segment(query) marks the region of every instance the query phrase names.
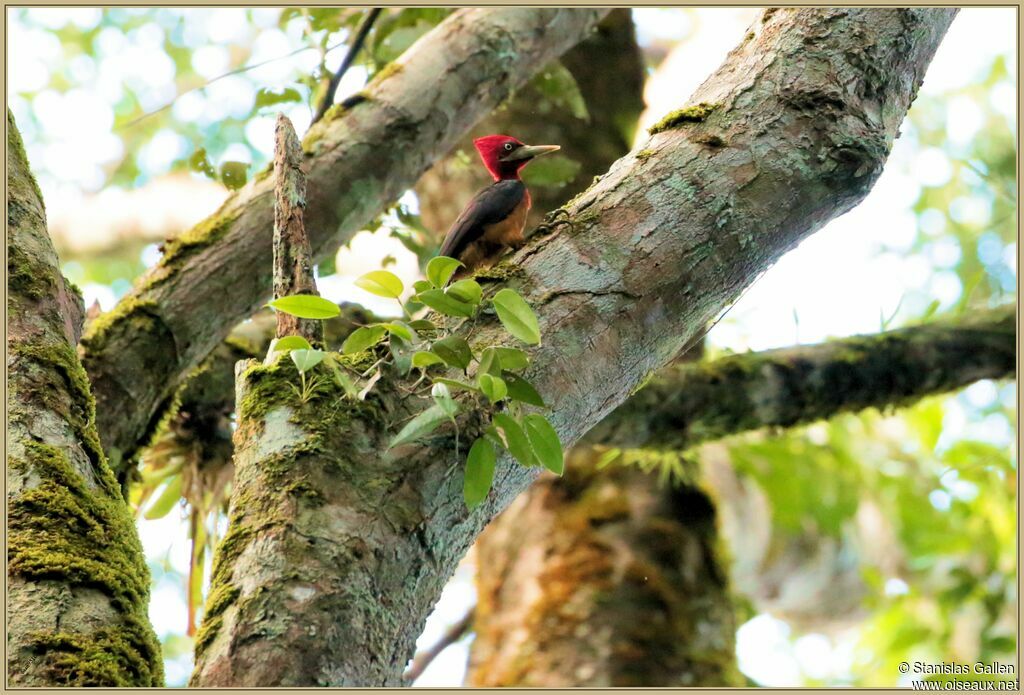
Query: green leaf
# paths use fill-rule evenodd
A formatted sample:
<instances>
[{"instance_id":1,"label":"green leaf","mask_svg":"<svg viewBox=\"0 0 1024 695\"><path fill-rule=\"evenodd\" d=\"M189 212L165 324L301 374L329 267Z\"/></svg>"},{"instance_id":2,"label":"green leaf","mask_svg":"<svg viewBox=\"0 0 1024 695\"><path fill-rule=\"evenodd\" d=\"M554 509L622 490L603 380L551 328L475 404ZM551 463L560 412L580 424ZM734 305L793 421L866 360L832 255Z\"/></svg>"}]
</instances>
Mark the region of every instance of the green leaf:
<instances>
[{"instance_id":1,"label":"green leaf","mask_svg":"<svg viewBox=\"0 0 1024 695\"><path fill-rule=\"evenodd\" d=\"M458 404L453 400L448 386L442 383L436 383L432 386L431 393L435 402L445 413L451 419L458 413Z\"/></svg>"},{"instance_id":2,"label":"green leaf","mask_svg":"<svg viewBox=\"0 0 1024 695\"><path fill-rule=\"evenodd\" d=\"M284 313L306 319L328 319L340 315L340 308L333 302L317 295L299 294L279 298L269 302L269 306Z\"/></svg>"},{"instance_id":3,"label":"green leaf","mask_svg":"<svg viewBox=\"0 0 1024 695\"><path fill-rule=\"evenodd\" d=\"M289 355L299 371L304 374L321 362L324 358L324 352L319 350L311 349L295 349L290 352Z\"/></svg>"},{"instance_id":4,"label":"green leaf","mask_svg":"<svg viewBox=\"0 0 1024 695\"><path fill-rule=\"evenodd\" d=\"M253 111L263 107L276 105L281 103L298 102L302 100L299 91L293 88L287 87L279 91L268 88L262 88L257 91L254 102Z\"/></svg>"},{"instance_id":5,"label":"green leaf","mask_svg":"<svg viewBox=\"0 0 1024 695\"><path fill-rule=\"evenodd\" d=\"M203 174L209 178L216 179L216 172L214 168L207 158L206 149L201 147L196 149L194 153L189 157L188 164L190 170Z\"/></svg>"},{"instance_id":6,"label":"green leaf","mask_svg":"<svg viewBox=\"0 0 1024 695\"><path fill-rule=\"evenodd\" d=\"M388 449L423 438L449 419L447 413L439 406L435 404L418 415L406 424L402 429L392 440L389 445Z\"/></svg>"},{"instance_id":7,"label":"green leaf","mask_svg":"<svg viewBox=\"0 0 1024 695\"><path fill-rule=\"evenodd\" d=\"M537 390L526 380L512 373L505 372L503 376L506 381L508 388L509 397L514 400L539 407L547 407Z\"/></svg>"},{"instance_id":8,"label":"green leaf","mask_svg":"<svg viewBox=\"0 0 1024 695\"><path fill-rule=\"evenodd\" d=\"M475 280L469 279L464 279L456 282L446 289L446 293L451 296L460 301L475 305L480 304L482 297L482 288Z\"/></svg>"},{"instance_id":9,"label":"green leaf","mask_svg":"<svg viewBox=\"0 0 1024 695\"><path fill-rule=\"evenodd\" d=\"M312 347L308 341L301 336L297 336L293 335L280 338L274 340L272 348L274 352L295 350L300 349L310 350Z\"/></svg>"},{"instance_id":10,"label":"green leaf","mask_svg":"<svg viewBox=\"0 0 1024 695\"><path fill-rule=\"evenodd\" d=\"M507 386L502 378L483 373L478 376L478 382L480 389L484 394L492 403L496 403L505 398L508 392Z\"/></svg>"},{"instance_id":11,"label":"green leaf","mask_svg":"<svg viewBox=\"0 0 1024 695\"><path fill-rule=\"evenodd\" d=\"M493 376L501 377L501 363L496 351L492 346L484 349L480 356L477 374L489 374Z\"/></svg>"},{"instance_id":12,"label":"green leaf","mask_svg":"<svg viewBox=\"0 0 1024 695\"><path fill-rule=\"evenodd\" d=\"M418 319L416 320L410 321L408 325L414 330L418 332L427 331L437 331L437 326L429 320L423 319Z\"/></svg>"},{"instance_id":13,"label":"green leaf","mask_svg":"<svg viewBox=\"0 0 1024 695\"><path fill-rule=\"evenodd\" d=\"M431 351L438 355L446 363L451 366L464 370L469 366L473 356L470 348L467 342L460 337L454 336L451 336L437 341L431 346Z\"/></svg>"},{"instance_id":14,"label":"green leaf","mask_svg":"<svg viewBox=\"0 0 1024 695\"><path fill-rule=\"evenodd\" d=\"M537 465L535 455L527 437L519 423L506 413L495 413L492 419L494 423L503 433L506 447L513 457L523 465L529 467Z\"/></svg>"},{"instance_id":15,"label":"green leaf","mask_svg":"<svg viewBox=\"0 0 1024 695\"><path fill-rule=\"evenodd\" d=\"M444 315L459 317L469 317L473 315L474 311L474 306L459 300L438 289L433 289L420 293L415 297L419 302Z\"/></svg>"},{"instance_id":16,"label":"green leaf","mask_svg":"<svg viewBox=\"0 0 1024 695\"><path fill-rule=\"evenodd\" d=\"M428 281L424 280L418 280L413 283L413 288L416 293L420 293L434 288Z\"/></svg>"},{"instance_id":17,"label":"green leaf","mask_svg":"<svg viewBox=\"0 0 1024 695\"><path fill-rule=\"evenodd\" d=\"M408 327L396 322L381 324L389 334L399 337L407 342L412 343L413 341L413 336L412 332Z\"/></svg>"},{"instance_id":18,"label":"green leaf","mask_svg":"<svg viewBox=\"0 0 1024 695\"><path fill-rule=\"evenodd\" d=\"M422 351L418 351L412 355L412 366L416 368L425 369L433 365L439 364L443 364L444 360L439 356L432 352Z\"/></svg>"},{"instance_id":19,"label":"green leaf","mask_svg":"<svg viewBox=\"0 0 1024 695\"><path fill-rule=\"evenodd\" d=\"M437 256L429 261L426 268L426 277L432 286L439 289L444 288L456 270L460 267L464 267L464 264L456 259L444 256Z\"/></svg>"},{"instance_id":20,"label":"green leaf","mask_svg":"<svg viewBox=\"0 0 1024 695\"><path fill-rule=\"evenodd\" d=\"M452 388L456 388L475 392L479 392L479 389L475 386L469 383L454 379L450 379L445 377L437 377L433 379L434 383L439 383L444 384Z\"/></svg>"},{"instance_id":21,"label":"green leaf","mask_svg":"<svg viewBox=\"0 0 1024 695\"><path fill-rule=\"evenodd\" d=\"M339 363L337 354L332 352L325 356L325 363L331 370L335 381L345 392L347 397L354 399L358 398L359 390L354 381L348 374L343 366Z\"/></svg>"},{"instance_id":22,"label":"green leaf","mask_svg":"<svg viewBox=\"0 0 1024 695\"><path fill-rule=\"evenodd\" d=\"M156 501L151 504L143 516L150 520L163 518L170 512L181 498L182 482L182 475L177 475L168 480L163 489L163 491Z\"/></svg>"},{"instance_id":23,"label":"green leaf","mask_svg":"<svg viewBox=\"0 0 1024 695\"><path fill-rule=\"evenodd\" d=\"M545 468L558 475L562 475L564 468L564 455L560 440L557 433L547 419L540 415L532 413L524 416L523 421L525 432L537 458Z\"/></svg>"},{"instance_id":24,"label":"green leaf","mask_svg":"<svg viewBox=\"0 0 1024 695\"><path fill-rule=\"evenodd\" d=\"M464 483L464 499L468 508L472 510L485 500L492 486L496 462L496 454L492 443L483 437L476 439L470 449L466 464Z\"/></svg>"},{"instance_id":25,"label":"green leaf","mask_svg":"<svg viewBox=\"0 0 1024 695\"><path fill-rule=\"evenodd\" d=\"M510 334L526 343L534 345L540 343L540 331L538 321L533 311L522 297L513 290L506 288L499 291L492 300L499 318Z\"/></svg>"},{"instance_id":26,"label":"green leaf","mask_svg":"<svg viewBox=\"0 0 1024 695\"><path fill-rule=\"evenodd\" d=\"M523 351L515 348L501 347L496 347L495 349L500 360L502 370L516 371L526 368L530 363L529 356Z\"/></svg>"},{"instance_id":27,"label":"green leaf","mask_svg":"<svg viewBox=\"0 0 1024 695\"><path fill-rule=\"evenodd\" d=\"M373 294L384 297L398 299L404 291L404 285L398 277L389 271L377 270L364 274L355 280L355 285Z\"/></svg>"},{"instance_id":28,"label":"green leaf","mask_svg":"<svg viewBox=\"0 0 1024 695\"><path fill-rule=\"evenodd\" d=\"M247 180L247 170L250 164L234 161L226 161L221 164L220 169L220 180L226 187L232 190L236 190L244 186Z\"/></svg>"},{"instance_id":29,"label":"green leaf","mask_svg":"<svg viewBox=\"0 0 1024 695\"><path fill-rule=\"evenodd\" d=\"M386 329L380 324L373 325L359 328L352 332L344 342L342 346L342 353L348 355L358 353L378 343L386 332Z\"/></svg>"}]
</instances>

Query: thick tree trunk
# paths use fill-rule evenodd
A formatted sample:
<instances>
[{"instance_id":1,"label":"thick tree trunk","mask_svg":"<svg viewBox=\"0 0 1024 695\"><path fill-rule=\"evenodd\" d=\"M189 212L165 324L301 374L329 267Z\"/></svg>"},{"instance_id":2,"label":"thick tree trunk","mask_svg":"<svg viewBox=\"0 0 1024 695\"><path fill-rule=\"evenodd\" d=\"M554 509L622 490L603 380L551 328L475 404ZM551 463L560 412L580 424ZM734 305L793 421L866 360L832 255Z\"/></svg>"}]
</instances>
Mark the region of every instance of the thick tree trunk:
<instances>
[{"instance_id":1,"label":"thick tree trunk","mask_svg":"<svg viewBox=\"0 0 1024 695\"><path fill-rule=\"evenodd\" d=\"M476 687L631 687L743 686L735 661L735 615L727 580L727 557L721 557L713 501L696 485L661 485L657 477L632 466L597 467L599 452L581 445L568 456L565 477L545 476L488 527L477 544L478 599L467 684Z\"/></svg>"},{"instance_id":2,"label":"thick tree trunk","mask_svg":"<svg viewBox=\"0 0 1024 695\"><path fill-rule=\"evenodd\" d=\"M527 8L489 8L460 10L429 33L364 90L351 108L335 107L309 131L304 141L309 193L305 215L314 259L330 254L408 189L435 159L448 151L465 132L541 68L583 38L608 10ZM82 342L85 363L99 406L99 428L103 444L118 473L150 437L180 380L222 341L234 325L253 314L271 295L273 198L271 177L262 174L229 198L218 212L166 246L163 258L113 311L94 322Z\"/></svg>"},{"instance_id":3,"label":"thick tree trunk","mask_svg":"<svg viewBox=\"0 0 1024 695\"><path fill-rule=\"evenodd\" d=\"M649 372L664 365L763 270L801 239L860 201L875 181L928 62L956 10L779 10L770 13L695 95L693 106L672 115L638 151L618 161L600 181L566 206L575 228L536 238L510 260L478 277L509 279L537 309L545 344L532 350L527 377L540 386L562 440L571 444L626 398ZM403 395L396 376L386 372L366 401L345 400L341 389L324 381L304 404L290 389L298 374L282 359L274 365L252 365L240 374L235 494L228 534L219 550L194 683L198 685L253 684L397 685L422 623L461 556L486 524L536 478L536 472L500 459L490 498L470 513L462 501L463 450L456 453L452 434L443 430L425 443L387 452L389 433L427 406L427 399ZM474 344L495 344L504 334L495 318L488 316L457 330ZM462 442L481 433L481 413L472 413L461 422Z\"/></svg>"},{"instance_id":4,"label":"thick tree trunk","mask_svg":"<svg viewBox=\"0 0 1024 695\"><path fill-rule=\"evenodd\" d=\"M57 257L47 233L43 202L27 161L20 136L9 109L7 119L8 306L7 613L8 684L19 687L92 686L158 686L164 684L160 649L148 620L149 575L133 520L101 450L95 426L95 408L88 381L74 349L83 319L82 299L76 288L60 275Z\"/></svg>"}]
</instances>

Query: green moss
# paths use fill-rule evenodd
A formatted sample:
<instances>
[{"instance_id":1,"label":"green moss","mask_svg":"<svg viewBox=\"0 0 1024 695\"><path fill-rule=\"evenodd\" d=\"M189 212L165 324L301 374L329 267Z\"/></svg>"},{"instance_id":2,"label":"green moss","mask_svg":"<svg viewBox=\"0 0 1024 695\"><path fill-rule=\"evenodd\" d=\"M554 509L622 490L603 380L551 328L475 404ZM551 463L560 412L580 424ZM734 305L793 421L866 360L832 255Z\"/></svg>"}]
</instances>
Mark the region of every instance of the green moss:
<instances>
[{"instance_id":1,"label":"green moss","mask_svg":"<svg viewBox=\"0 0 1024 695\"><path fill-rule=\"evenodd\" d=\"M54 275L51 269L45 267L35 259L31 259L19 245L8 243L8 292L12 295L37 299L54 296L56 289Z\"/></svg>"},{"instance_id":2,"label":"green moss","mask_svg":"<svg viewBox=\"0 0 1024 695\"><path fill-rule=\"evenodd\" d=\"M62 632L58 633L37 633L29 638L32 649L40 654L48 685L82 687L120 687L163 686L163 676L160 670L154 671L152 662L143 656L149 647L149 631L144 625L128 624L115 629L105 628L87 634Z\"/></svg>"},{"instance_id":3,"label":"green moss","mask_svg":"<svg viewBox=\"0 0 1024 695\"><path fill-rule=\"evenodd\" d=\"M10 354L35 362L35 369L24 372L27 383L46 407L63 418L72 428L96 469L105 468L107 464L95 428L95 402L91 393L88 377L72 347L63 341L51 345L14 341L8 344Z\"/></svg>"},{"instance_id":4,"label":"green moss","mask_svg":"<svg viewBox=\"0 0 1024 695\"><path fill-rule=\"evenodd\" d=\"M8 166L8 186L10 194L28 192L24 190L26 186L34 193L44 211L45 205L42 193L34 176L32 175L23 141L17 128L12 111L8 107L7 112L8 124L7 129L8 161L12 164L19 162L23 163L24 171L20 172L16 166ZM9 197L8 206L12 202Z\"/></svg>"},{"instance_id":5,"label":"green moss","mask_svg":"<svg viewBox=\"0 0 1024 695\"><path fill-rule=\"evenodd\" d=\"M651 135L686 124L703 122L713 112L722 106L717 103L713 104L702 102L696 105L670 112L658 122L648 129Z\"/></svg>"},{"instance_id":6,"label":"green moss","mask_svg":"<svg viewBox=\"0 0 1024 695\"><path fill-rule=\"evenodd\" d=\"M62 683L81 685L162 685L163 676L159 645L148 624L149 574L134 524L113 475L105 462L95 471L101 487L92 489L74 468L61 448L32 441L23 441L25 460L9 459L10 469L29 473L41 479L39 484L10 500L8 519L8 571L11 576L20 576L34 581L51 580L102 590L121 614L121 624L92 633L39 635L34 639L47 667L61 674Z\"/></svg>"},{"instance_id":7,"label":"green moss","mask_svg":"<svg viewBox=\"0 0 1024 695\"><path fill-rule=\"evenodd\" d=\"M164 279L170 269L177 266L198 252L214 244L226 235L240 215L240 209L229 210L228 206L234 201L230 198L219 210L183 234L167 243L164 248L164 253L155 273L149 277L146 286L151 287Z\"/></svg>"},{"instance_id":8,"label":"green moss","mask_svg":"<svg viewBox=\"0 0 1024 695\"><path fill-rule=\"evenodd\" d=\"M223 624L223 619L222 615L227 608L235 602L240 594L240 589L230 583L223 583L212 587L206 602L202 624L196 632L195 641L195 651L197 655L212 643Z\"/></svg>"},{"instance_id":9,"label":"green moss","mask_svg":"<svg viewBox=\"0 0 1024 695\"><path fill-rule=\"evenodd\" d=\"M522 268L510 261L503 261L489 268L483 268L474 272L471 277L478 281L482 281L503 282L523 274Z\"/></svg>"},{"instance_id":10,"label":"green moss","mask_svg":"<svg viewBox=\"0 0 1024 695\"><path fill-rule=\"evenodd\" d=\"M90 322L80 342L88 353L98 354L102 352L107 345L109 329L116 324L128 324L121 331L136 331L140 333L148 333L153 329L155 322L162 321L158 313L158 304L150 300L140 300L133 296L126 296L110 312L106 312Z\"/></svg>"},{"instance_id":11,"label":"green moss","mask_svg":"<svg viewBox=\"0 0 1024 695\"><path fill-rule=\"evenodd\" d=\"M377 84L386 79L403 71L405 65L396 61L392 61L376 73L370 83L370 85Z\"/></svg>"},{"instance_id":12,"label":"green moss","mask_svg":"<svg viewBox=\"0 0 1024 695\"><path fill-rule=\"evenodd\" d=\"M645 149L640 151L635 154L635 158L641 161L645 161L649 158L655 154L655 151L650 149Z\"/></svg>"}]
</instances>

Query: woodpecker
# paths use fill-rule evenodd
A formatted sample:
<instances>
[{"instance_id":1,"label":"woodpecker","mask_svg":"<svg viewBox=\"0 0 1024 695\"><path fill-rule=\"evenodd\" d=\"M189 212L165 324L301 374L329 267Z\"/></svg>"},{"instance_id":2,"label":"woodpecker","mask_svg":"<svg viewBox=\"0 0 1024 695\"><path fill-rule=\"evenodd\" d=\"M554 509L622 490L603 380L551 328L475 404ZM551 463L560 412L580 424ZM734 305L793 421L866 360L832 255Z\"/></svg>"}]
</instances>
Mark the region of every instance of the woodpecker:
<instances>
[{"instance_id":1,"label":"woodpecker","mask_svg":"<svg viewBox=\"0 0 1024 695\"><path fill-rule=\"evenodd\" d=\"M520 177L521 170L535 158L559 150L557 145L527 145L513 137L505 135L490 135L474 140L474 144L484 164L495 182L482 190L468 203L448 232L438 255L456 258L465 264L459 275L490 265L505 248L517 248L525 242L523 231L531 203L530 194Z\"/></svg>"}]
</instances>

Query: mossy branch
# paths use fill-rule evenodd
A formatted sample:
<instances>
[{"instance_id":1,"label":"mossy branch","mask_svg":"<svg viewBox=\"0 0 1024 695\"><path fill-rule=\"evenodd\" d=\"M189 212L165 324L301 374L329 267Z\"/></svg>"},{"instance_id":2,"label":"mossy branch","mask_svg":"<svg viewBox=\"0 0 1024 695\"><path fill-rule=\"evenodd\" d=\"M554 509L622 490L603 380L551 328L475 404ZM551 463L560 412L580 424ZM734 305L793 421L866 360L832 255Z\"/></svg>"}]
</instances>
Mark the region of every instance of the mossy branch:
<instances>
[{"instance_id":1,"label":"mossy branch","mask_svg":"<svg viewBox=\"0 0 1024 695\"><path fill-rule=\"evenodd\" d=\"M1015 378L1015 305L880 333L829 341L815 345L733 355L699 363L666 368L590 432L584 439L586 443L628 448L683 449L701 442L764 427L790 427L872 407L884 409L907 405L926 396L950 391L983 379Z\"/></svg>"},{"instance_id":2,"label":"mossy branch","mask_svg":"<svg viewBox=\"0 0 1024 695\"><path fill-rule=\"evenodd\" d=\"M8 457L7 461L8 555L8 684L19 687L96 686L161 686L164 680L160 648L147 616L150 578L133 520L101 449L95 426L95 406L86 375L73 346L80 331L83 309L80 294L60 275L57 257L47 233L44 208L12 116L8 110L8 256L12 282L8 286Z\"/></svg>"}]
</instances>

